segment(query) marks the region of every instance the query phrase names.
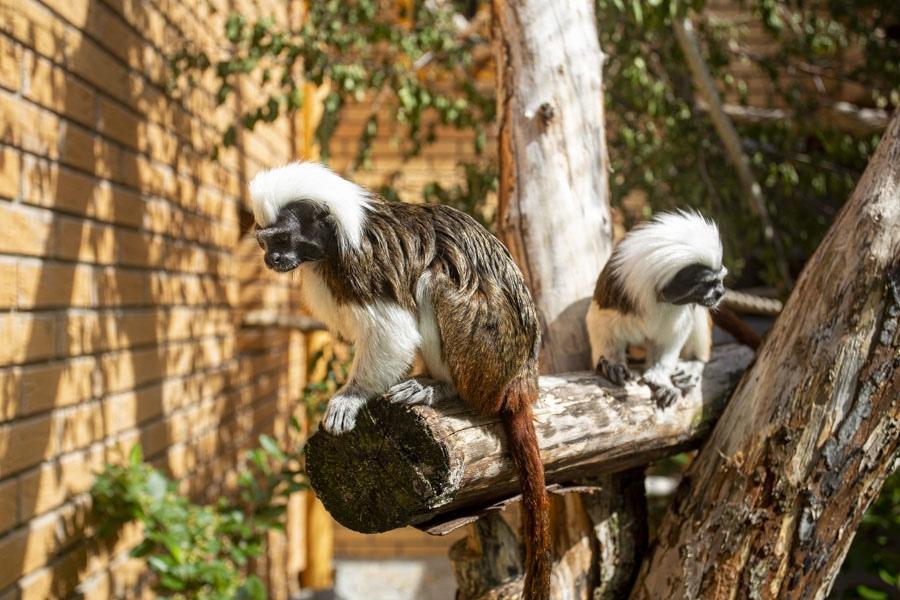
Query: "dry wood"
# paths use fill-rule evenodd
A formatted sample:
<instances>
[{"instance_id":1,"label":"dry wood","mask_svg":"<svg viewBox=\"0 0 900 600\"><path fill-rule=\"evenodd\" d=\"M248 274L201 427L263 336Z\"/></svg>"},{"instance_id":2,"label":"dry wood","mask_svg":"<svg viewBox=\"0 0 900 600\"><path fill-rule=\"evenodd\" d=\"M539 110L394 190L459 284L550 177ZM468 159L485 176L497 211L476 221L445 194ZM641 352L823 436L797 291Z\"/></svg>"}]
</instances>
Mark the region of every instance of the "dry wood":
<instances>
[{"instance_id":1,"label":"dry wood","mask_svg":"<svg viewBox=\"0 0 900 600\"><path fill-rule=\"evenodd\" d=\"M702 451L689 469L660 528L657 543L643 567L632 598L825 598L852 540L857 525L897 459L900 434L900 112L893 119L857 188L804 270L796 288Z\"/></svg>"},{"instance_id":2,"label":"dry wood","mask_svg":"<svg viewBox=\"0 0 900 600\"><path fill-rule=\"evenodd\" d=\"M583 321L587 306L577 302L591 297L596 279L611 251L612 233L609 209L602 93L602 67L604 56L599 46L593 4L574 0L562 0L550 3L540 0L512 2L497 0L493 3L495 56L498 66L499 165L500 169L498 230L528 282L543 322L544 372L559 373L589 367L589 348Z\"/></svg>"},{"instance_id":3,"label":"dry wood","mask_svg":"<svg viewBox=\"0 0 900 600\"><path fill-rule=\"evenodd\" d=\"M567 372L589 368L589 348L583 321L598 273L611 252L612 232L608 198L608 175L602 93L602 68L604 57L599 45L593 4L574 0L547 2L540 0L493 0L493 51L497 69L497 103L499 130L499 181L498 230L525 276L541 316L543 341L542 370L546 373ZM555 562L553 580L553 598L563 595L572 600L589 598L597 581L595 564L600 560L621 558L619 552L596 553L596 540L585 543L595 532L585 507L591 504L613 506L601 501L602 495L620 492L611 484L608 490L573 501L551 497L552 514L566 513L568 517L557 519L553 529ZM632 561L623 559L619 564L631 566ZM482 532L472 528L469 535L478 535ZM609 526L616 518L602 520Z\"/></svg>"},{"instance_id":4,"label":"dry wood","mask_svg":"<svg viewBox=\"0 0 900 600\"><path fill-rule=\"evenodd\" d=\"M555 2L493 0L493 47L497 70L497 101L499 129L499 187L498 230L525 276L541 316L543 341L542 372L557 373L589 368L588 344L583 320L596 277L611 252L612 232L608 201L607 166L602 97L602 65L604 58L598 43L596 20L592 4L570 0ZM554 594L570 594L569 598L588 598L595 581L593 564L599 556L591 553L595 544L581 544L593 531L584 507L606 492L563 506L551 497L553 514L566 510L579 512L559 521L553 531L556 560L553 580ZM574 544L566 551L559 548L566 539ZM482 532L471 528L470 535L478 536Z\"/></svg>"},{"instance_id":5,"label":"dry wood","mask_svg":"<svg viewBox=\"0 0 900 600\"><path fill-rule=\"evenodd\" d=\"M847 102L840 101L825 104L819 107L813 115L824 129L844 131L856 135L869 135L883 132L889 122L890 114L883 110L856 106ZM726 103L722 103L722 109L735 123L754 124L763 124L773 122L783 122L797 119L797 115L791 110L776 108L745 106ZM702 110L710 111L710 107L706 102L700 101L697 106ZM811 115L804 115L807 119Z\"/></svg>"},{"instance_id":6,"label":"dry wood","mask_svg":"<svg viewBox=\"0 0 900 600\"><path fill-rule=\"evenodd\" d=\"M473 415L457 398L432 407L396 405L381 399L369 403L353 431L338 437L319 431L309 439L306 451L308 475L317 494L336 521L356 531L372 533L428 521L437 529L440 523L518 494L517 473L505 450L498 418ZM621 389L588 372L541 377L541 398L535 408L537 430L549 483L562 483L638 466L699 444L722 409L725 399L752 358L752 352L741 345L720 346L704 370L703 383L670 409L658 410L647 386L631 384ZM685 368L702 368L701 363L685 363Z\"/></svg>"}]
</instances>

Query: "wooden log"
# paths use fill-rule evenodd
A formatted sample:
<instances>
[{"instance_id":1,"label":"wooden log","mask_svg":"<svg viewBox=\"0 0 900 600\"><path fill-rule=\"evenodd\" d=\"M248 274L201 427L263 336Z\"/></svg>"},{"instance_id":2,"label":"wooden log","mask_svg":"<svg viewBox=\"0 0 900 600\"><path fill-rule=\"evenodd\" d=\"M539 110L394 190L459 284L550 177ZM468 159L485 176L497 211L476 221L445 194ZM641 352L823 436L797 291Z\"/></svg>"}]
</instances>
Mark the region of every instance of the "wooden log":
<instances>
[{"instance_id":1,"label":"wooden log","mask_svg":"<svg viewBox=\"0 0 900 600\"><path fill-rule=\"evenodd\" d=\"M866 508L877 496L900 451L900 111L894 117L853 194L802 273L797 286L703 449L689 468L660 527L656 544L643 566L631 598L826 598Z\"/></svg>"},{"instance_id":2,"label":"wooden log","mask_svg":"<svg viewBox=\"0 0 900 600\"><path fill-rule=\"evenodd\" d=\"M517 494L519 481L504 448L501 425L496 418L474 415L456 398L431 407L395 405L381 399L368 404L354 430L339 437L320 431L311 437L306 448L307 471L318 497L337 521L356 532L375 533L413 524L442 534L468 521L464 517ZM541 397L535 408L536 426L548 483L562 483L639 466L675 452L698 446L723 408L725 400L754 355L748 348L736 344L718 347L703 371L703 382L670 409L658 410L647 386L632 383L621 389L588 372L541 377ZM685 363L685 368L702 369L702 363Z\"/></svg>"},{"instance_id":3,"label":"wooden log","mask_svg":"<svg viewBox=\"0 0 900 600\"><path fill-rule=\"evenodd\" d=\"M499 132L498 232L524 275L542 319L542 373L569 372L590 367L590 354L584 319L597 277L612 250L612 220L610 215L602 86L603 54L599 46L596 19L592 3L575 0L523 0L517 1L493 0L494 57L497 64L497 105Z\"/></svg>"}]
</instances>

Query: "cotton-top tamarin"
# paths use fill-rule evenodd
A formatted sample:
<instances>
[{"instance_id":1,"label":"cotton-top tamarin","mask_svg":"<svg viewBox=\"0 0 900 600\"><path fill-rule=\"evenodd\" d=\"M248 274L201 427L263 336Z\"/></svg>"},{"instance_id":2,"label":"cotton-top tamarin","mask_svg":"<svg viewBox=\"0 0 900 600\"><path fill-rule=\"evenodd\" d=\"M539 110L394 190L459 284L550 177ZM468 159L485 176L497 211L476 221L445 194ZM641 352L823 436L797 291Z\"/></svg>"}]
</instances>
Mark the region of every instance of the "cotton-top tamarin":
<instances>
[{"instance_id":1,"label":"cotton-top tamarin","mask_svg":"<svg viewBox=\"0 0 900 600\"><path fill-rule=\"evenodd\" d=\"M249 185L265 264L279 273L298 269L306 307L335 333L355 344L355 356L347 383L329 401L323 421L323 429L336 435L352 430L362 406L382 395L395 402L432 403L438 395L456 392L463 401L479 412L498 416L504 426L509 449L520 475L526 548L525 599L542 600L549 596L550 558L549 515L543 468L536 439L531 406L537 397L540 330L536 310L522 276L505 247L472 218L448 206L388 203L316 163L295 163L258 174ZM426 385L415 379L404 380L418 351L436 385Z\"/></svg>"},{"instance_id":2,"label":"cotton-top tamarin","mask_svg":"<svg viewBox=\"0 0 900 600\"><path fill-rule=\"evenodd\" d=\"M727 272L722 263L722 245L716 225L693 212L660 213L652 219L635 227L619 242L599 276L586 320L594 363L598 373L619 385L636 378L626 365L626 352L629 344L646 347L648 365L641 378L652 388L660 406L668 406L680 397L680 390L688 389L698 382L693 376L675 371L679 357L709 361L712 338L710 309L716 306L725 293L723 279Z\"/></svg>"}]
</instances>

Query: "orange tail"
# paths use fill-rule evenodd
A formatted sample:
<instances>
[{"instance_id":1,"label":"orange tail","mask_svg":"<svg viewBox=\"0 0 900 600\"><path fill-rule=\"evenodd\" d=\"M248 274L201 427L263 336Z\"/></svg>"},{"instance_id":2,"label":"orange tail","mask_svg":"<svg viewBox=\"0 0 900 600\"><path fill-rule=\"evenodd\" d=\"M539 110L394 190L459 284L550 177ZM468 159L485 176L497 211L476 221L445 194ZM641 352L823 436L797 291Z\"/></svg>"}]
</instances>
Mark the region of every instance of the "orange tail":
<instances>
[{"instance_id":1,"label":"orange tail","mask_svg":"<svg viewBox=\"0 0 900 600\"><path fill-rule=\"evenodd\" d=\"M510 452L519 472L522 495L522 516L526 554L525 567L524 600L545 600L549 599L551 568L549 510L549 502L545 486L544 471L539 452L533 420L531 404L536 394L527 391L531 386L514 383L507 388L500 412Z\"/></svg>"}]
</instances>

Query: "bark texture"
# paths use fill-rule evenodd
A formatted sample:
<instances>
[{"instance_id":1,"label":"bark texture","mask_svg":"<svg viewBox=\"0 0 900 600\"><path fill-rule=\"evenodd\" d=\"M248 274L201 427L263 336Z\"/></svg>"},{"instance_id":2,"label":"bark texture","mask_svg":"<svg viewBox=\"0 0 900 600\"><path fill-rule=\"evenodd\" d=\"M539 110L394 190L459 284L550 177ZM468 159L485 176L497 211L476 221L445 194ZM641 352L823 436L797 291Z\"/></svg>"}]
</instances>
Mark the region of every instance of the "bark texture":
<instances>
[{"instance_id":1,"label":"bark texture","mask_svg":"<svg viewBox=\"0 0 900 600\"><path fill-rule=\"evenodd\" d=\"M499 168L499 231L529 284L543 322L543 371L551 374L589 368L589 345L582 321L598 275L612 250L612 231L608 200L607 166L602 97L602 68L604 57L599 45L593 4L574 0L524 0L515 2L493 1L495 57L498 67Z\"/></svg>"},{"instance_id":2,"label":"bark texture","mask_svg":"<svg viewBox=\"0 0 900 600\"><path fill-rule=\"evenodd\" d=\"M900 149L900 115L895 115L858 186L807 266L776 325L768 335L752 368L747 372L705 446L687 473L661 526L658 539L643 567L632 598L825 598L851 542L856 527L896 460L900 435Z\"/></svg>"},{"instance_id":3,"label":"bark texture","mask_svg":"<svg viewBox=\"0 0 900 600\"><path fill-rule=\"evenodd\" d=\"M611 252L612 230L608 202L608 175L602 93L603 54L599 46L593 3L570 0L547 2L540 0L493 0L494 54L497 67L497 98L499 130L499 231L525 276L541 316L543 341L542 370L546 373L558 373L590 368L587 336L583 322L596 278ZM554 529L556 561L553 584L554 595L565 594L568 599L589 598L596 581L596 561L605 557L592 551L597 543L583 544L594 533L585 507L600 500L604 494L617 494L619 489L606 489L578 500L551 498L553 514L566 514L564 529ZM616 518L603 521L612 527ZM605 556L619 558L617 552Z\"/></svg>"},{"instance_id":4,"label":"bark texture","mask_svg":"<svg viewBox=\"0 0 900 600\"><path fill-rule=\"evenodd\" d=\"M354 431L336 437L320 430L309 439L306 450L307 468L314 489L336 521L356 531L374 533L412 524L443 534L474 519L473 513L518 494L517 472L505 449L501 424L496 417L477 416L456 399L433 406L408 406L377 399L361 413ZM721 412L726 398L751 360L752 352L741 345L720 346L704 369L703 383L670 409L659 411L647 386L632 384L623 389L587 372L541 377L541 397L535 408L536 427L548 482L559 484L642 465L661 457L699 444ZM685 363L685 368L702 368L701 363ZM601 481L601 488L613 488L613 483ZM616 511L623 510L616 499Z\"/></svg>"}]
</instances>

